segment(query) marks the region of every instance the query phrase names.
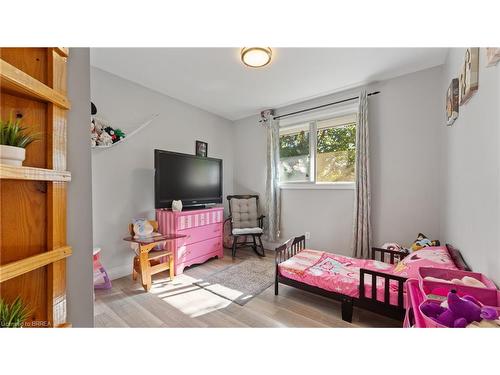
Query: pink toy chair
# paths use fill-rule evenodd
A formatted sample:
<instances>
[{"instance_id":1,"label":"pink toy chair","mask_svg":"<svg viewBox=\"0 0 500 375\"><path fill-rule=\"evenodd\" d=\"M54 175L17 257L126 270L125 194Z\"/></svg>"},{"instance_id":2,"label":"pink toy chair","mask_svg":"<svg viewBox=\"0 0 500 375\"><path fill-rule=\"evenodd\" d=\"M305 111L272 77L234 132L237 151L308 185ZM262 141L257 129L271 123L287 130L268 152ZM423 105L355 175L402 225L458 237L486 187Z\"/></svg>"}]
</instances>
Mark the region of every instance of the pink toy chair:
<instances>
[{"instance_id":1,"label":"pink toy chair","mask_svg":"<svg viewBox=\"0 0 500 375\"><path fill-rule=\"evenodd\" d=\"M101 248L93 248L93 262L94 284L94 289L110 289L112 286L111 281L105 269L100 261L100 254Z\"/></svg>"}]
</instances>

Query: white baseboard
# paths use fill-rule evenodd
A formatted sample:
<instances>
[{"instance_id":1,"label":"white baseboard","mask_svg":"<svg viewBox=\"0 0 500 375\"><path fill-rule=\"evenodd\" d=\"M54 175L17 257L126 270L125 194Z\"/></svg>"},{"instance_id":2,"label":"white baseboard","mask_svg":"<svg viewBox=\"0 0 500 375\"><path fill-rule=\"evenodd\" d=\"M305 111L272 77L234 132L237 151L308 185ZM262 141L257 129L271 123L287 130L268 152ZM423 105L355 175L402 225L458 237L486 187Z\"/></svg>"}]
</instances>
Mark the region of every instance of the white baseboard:
<instances>
[{"instance_id":1,"label":"white baseboard","mask_svg":"<svg viewBox=\"0 0 500 375\"><path fill-rule=\"evenodd\" d=\"M271 250L273 251L279 246L283 243L281 242L269 242L265 240L263 240L263 244L265 249Z\"/></svg>"},{"instance_id":2,"label":"white baseboard","mask_svg":"<svg viewBox=\"0 0 500 375\"><path fill-rule=\"evenodd\" d=\"M131 276L132 270L132 257L129 261L127 258L127 264L107 269L108 275L111 280L118 279L127 276ZM275 248L282 244L280 243L273 243L263 240L263 244L265 249L273 252Z\"/></svg>"},{"instance_id":3,"label":"white baseboard","mask_svg":"<svg viewBox=\"0 0 500 375\"><path fill-rule=\"evenodd\" d=\"M132 264L130 261L130 264L120 266L108 269L107 270L108 275L111 280L114 280L123 277L127 276L131 276L132 270Z\"/></svg>"}]
</instances>

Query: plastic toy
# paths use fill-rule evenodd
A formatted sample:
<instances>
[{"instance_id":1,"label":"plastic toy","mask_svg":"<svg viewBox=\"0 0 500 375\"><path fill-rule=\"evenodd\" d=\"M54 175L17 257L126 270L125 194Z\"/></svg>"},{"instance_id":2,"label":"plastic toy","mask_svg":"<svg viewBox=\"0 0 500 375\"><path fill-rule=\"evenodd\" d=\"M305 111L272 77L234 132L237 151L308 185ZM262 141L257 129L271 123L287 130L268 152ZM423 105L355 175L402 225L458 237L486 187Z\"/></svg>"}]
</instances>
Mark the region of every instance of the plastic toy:
<instances>
[{"instance_id":1,"label":"plastic toy","mask_svg":"<svg viewBox=\"0 0 500 375\"><path fill-rule=\"evenodd\" d=\"M93 248L93 261L94 283L94 289L111 289L112 285L108 275L106 271L100 261L100 254L101 248Z\"/></svg>"}]
</instances>

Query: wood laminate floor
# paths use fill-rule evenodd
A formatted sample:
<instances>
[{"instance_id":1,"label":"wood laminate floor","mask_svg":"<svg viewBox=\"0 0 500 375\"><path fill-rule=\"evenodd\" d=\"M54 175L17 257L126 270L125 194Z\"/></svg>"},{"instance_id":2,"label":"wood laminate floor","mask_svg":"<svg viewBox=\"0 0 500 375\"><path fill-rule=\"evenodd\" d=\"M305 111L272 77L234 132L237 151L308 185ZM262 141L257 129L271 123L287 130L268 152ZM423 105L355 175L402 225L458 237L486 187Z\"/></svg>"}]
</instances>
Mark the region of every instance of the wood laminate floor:
<instances>
[{"instance_id":1,"label":"wood laminate floor","mask_svg":"<svg viewBox=\"0 0 500 375\"><path fill-rule=\"evenodd\" d=\"M230 251L226 250L224 259L212 259L203 264L185 269L183 274L177 276L173 282L168 279L168 271L154 276L151 291L146 293L139 282L134 282L130 276L114 280L112 289L105 291L96 291L94 327L401 327L402 323L355 307L352 324L342 321L340 303L320 296L280 284L279 295L275 297L273 284L242 307L197 286L193 283L225 267L256 256L251 249L239 249L236 260L231 259ZM274 263L274 254L268 251L266 260Z\"/></svg>"}]
</instances>

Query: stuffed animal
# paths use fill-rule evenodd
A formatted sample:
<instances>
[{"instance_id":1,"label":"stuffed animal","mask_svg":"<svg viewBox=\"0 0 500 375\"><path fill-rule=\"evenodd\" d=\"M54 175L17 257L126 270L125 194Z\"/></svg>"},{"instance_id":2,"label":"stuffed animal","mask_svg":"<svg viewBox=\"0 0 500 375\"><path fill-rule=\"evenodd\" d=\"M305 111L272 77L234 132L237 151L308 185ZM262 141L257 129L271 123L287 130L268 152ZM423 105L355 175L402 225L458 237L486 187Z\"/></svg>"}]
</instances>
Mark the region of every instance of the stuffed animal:
<instances>
[{"instance_id":1,"label":"stuffed animal","mask_svg":"<svg viewBox=\"0 0 500 375\"><path fill-rule=\"evenodd\" d=\"M440 242L437 240L431 240L427 238L424 234L420 233L419 233L416 240L414 241L410 247L411 252L417 251L422 249L426 247L430 247L439 246Z\"/></svg>"},{"instance_id":2,"label":"stuffed animal","mask_svg":"<svg viewBox=\"0 0 500 375\"><path fill-rule=\"evenodd\" d=\"M92 119L90 128L91 134L91 146L94 147L97 145L97 141L98 135L95 129L95 124L93 120Z\"/></svg>"},{"instance_id":3,"label":"stuffed animal","mask_svg":"<svg viewBox=\"0 0 500 375\"><path fill-rule=\"evenodd\" d=\"M106 131L111 137L114 144L117 140L117 135L115 133L114 129L111 127L109 126L104 129L105 133Z\"/></svg>"},{"instance_id":4,"label":"stuffed animal","mask_svg":"<svg viewBox=\"0 0 500 375\"><path fill-rule=\"evenodd\" d=\"M114 131L119 141L120 140L126 137L125 133L121 130L122 129L117 128L115 129L114 130Z\"/></svg>"},{"instance_id":5,"label":"stuffed animal","mask_svg":"<svg viewBox=\"0 0 500 375\"><path fill-rule=\"evenodd\" d=\"M181 200L173 200L172 203L172 211L178 212L182 211L183 205Z\"/></svg>"},{"instance_id":6,"label":"stuffed animal","mask_svg":"<svg viewBox=\"0 0 500 375\"><path fill-rule=\"evenodd\" d=\"M96 147L97 144L97 140L98 136L96 132L92 132L91 135L91 145L92 147Z\"/></svg>"},{"instance_id":7,"label":"stuffed animal","mask_svg":"<svg viewBox=\"0 0 500 375\"><path fill-rule=\"evenodd\" d=\"M421 306L421 310L424 314L440 324L452 328L464 328L473 322L480 322L483 320L496 320L498 317L498 312L495 308L481 305L474 297L470 296L459 297L455 290L451 290L448 294L447 299L447 307L434 302L426 301Z\"/></svg>"},{"instance_id":8,"label":"stuffed animal","mask_svg":"<svg viewBox=\"0 0 500 375\"><path fill-rule=\"evenodd\" d=\"M93 119L95 126L95 131L99 134L101 134L103 132L104 128L104 124L96 118L93 118Z\"/></svg>"},{"instance_id":9,"label":"stuffed animal","mask_svg":"<svg viewBox=\"0 0 500 375\"><path fill-rule=\"evenodd\" d=\"M483 283L481 281L469 276L465 276L461 279L459 279L455 278L450 280L438 278L430 276L425 276L424 279L430 281L445 283L449 283L468 286L476 287L481 288L487 288L487 286Z\"/></svg>"},{"instance_id":10,"label":"stuffed animal","mask_svg":"<svg viewBox=\"0 0 500 375\"><path fill-rule=\"evenodd\" d=\"M108 133L111 137L114 144L115 143L119 141L125 137L125 136L124 132L120 129L115 129L110 126L107 127L103 130Z\"/></svg>"},{"instance_id":11,"label":"stuffed animal","mask_svg":"<svg viewBox=\"0 0 500 375\"><path fill-rule=\"evenodd\" d=\"M122 130L113 128L107 125L97 118L93 117L97 113L97 109L95 105L91 101L91 128L90 126L91 134L91 147L101 146L108 147L124 138L125 138L125 134Z\"/></svg>"},{"instance_id":12,"label":"stuffed animal","mask_svg":"<svg viewBox=\"0 0 500 375\"><path fill-rule=\"evenodd\" d=\"M148 219L142 218L138 218L140 219L133 219L133 229L136 237L144 237L151 236L154 230L153 226L151 224Z\"/></svg>"},{"instance_id":13,"label":"stuffed animal","mask_svg":"<svg viewBox=\"0 0 500 375\"><path fill-rule=\"evenodd\" d=\"M111 135L109 135L106 131L102 131L98 137L97 140L97 145L102 146L109 146L113 143Z\"/></svg>"},{"instance_id":14,"label":"stuffed animal","mask_svg":"<svg viewBox=\"0 0 500 375\"><path fill-rule=\"evenodd\" d=\"M402 249L402 246L397 243L385 243L380 247L383 249L393 250L398 251Z\"/></svg>"}]
</instances>

